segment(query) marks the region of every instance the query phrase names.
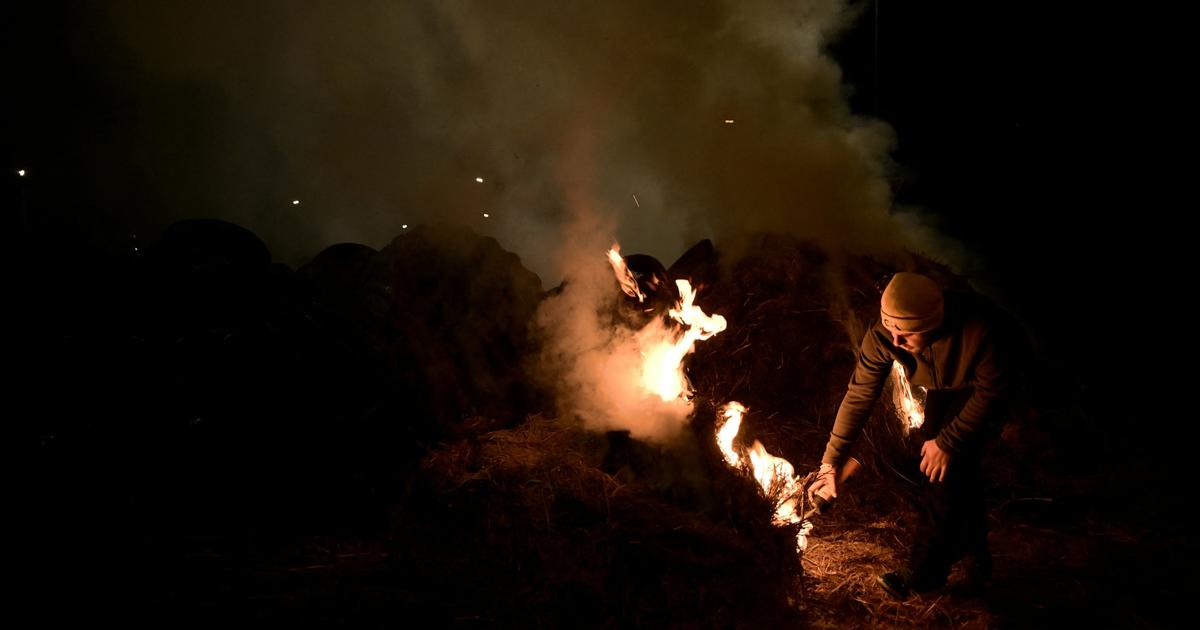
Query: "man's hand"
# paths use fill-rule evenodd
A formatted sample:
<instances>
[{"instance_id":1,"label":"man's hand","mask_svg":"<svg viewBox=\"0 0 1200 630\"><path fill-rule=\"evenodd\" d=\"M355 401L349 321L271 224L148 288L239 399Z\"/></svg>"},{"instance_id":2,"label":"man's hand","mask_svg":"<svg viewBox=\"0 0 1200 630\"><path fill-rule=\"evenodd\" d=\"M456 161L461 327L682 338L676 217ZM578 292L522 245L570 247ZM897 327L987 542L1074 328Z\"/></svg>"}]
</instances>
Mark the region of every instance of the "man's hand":
<instances>
[{"instance_id":1,"label":"man's hand","mask_svg":"<svg viewBox=\"0 0 1200 630\"><path fill-rule=\"evenodd\" d=\"M837 478L840 471L831 465L822 463L816 479L808 490L808 497L811 502L815 495L819 494L827 499L837 498Z\"/></svg>"},{"instance_id":2,"label":"man's hand","mask_svg":"<svg viewBox=\"0 0 1200 630\"><path fill-rule=\"evenodd\" d=\"M931 482L943 482L952 456L938 447L935 440L929 440L923 443L921 451L922 458L920 464L920 471L927 476Z\"/></svg>"}]
</instances>

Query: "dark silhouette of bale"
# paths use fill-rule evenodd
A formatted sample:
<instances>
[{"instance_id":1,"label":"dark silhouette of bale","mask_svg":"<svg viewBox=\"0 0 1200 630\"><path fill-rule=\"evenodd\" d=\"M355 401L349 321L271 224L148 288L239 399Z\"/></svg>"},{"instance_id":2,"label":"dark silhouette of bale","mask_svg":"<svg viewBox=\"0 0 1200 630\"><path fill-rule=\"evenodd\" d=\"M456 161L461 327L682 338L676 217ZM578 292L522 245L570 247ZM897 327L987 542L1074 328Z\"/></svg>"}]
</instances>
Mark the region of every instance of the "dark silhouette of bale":
<instances>
[{"instance_id":1,"label":"dark silhouette of bale","mask_svg":"<svg viewBox=\"0 0 1200 630\"><path fill-rule=\"evenodd\" d=\"M265 244L249 230L228 222L212 219L189 219L172 224L164 232L156 249L162 254L163 262L187 268L197 272L213 272L259 270L270 263L271 255Z\"/></svg>"},{"instance_id":2,"label":"dark silhouette of bale","mask_svg":"<svg viewBox=\"0 0 1200 630\"><path fill-rule=\"evenodd\" d=\"M360 301L371 272L373 258L379 253L370 247L355 243L341 243L326 248L311 261L299 269L298 273L310 283L318 297L331 305L347 307Z\"/></svg>"},{"instance_id":3,"label":"dark silhouette of bale","mask_svg":"<svg viewBox=\"0 0 1200 630\"><path fill-rule=\"evenodd\" d=\"M717 253L710 239L703 239L691 247L673 263L667 271L667 275L673 280L678 279L687 279L694 288L703 288L712 286L717 281L719 274Z\"/></svg>"},{"instance_id":4,"label":"dark silhouette of bale","mask_svg":"<svg viewBox=\"0 0 1200 630\"><path fill-rule=\"evenodd\" d=\"M394 376L423 392L431 418L443 427L457 424L464 416L480 414L514 421L526 415L531 394L520 361L530 349L529 326L542 294L540 278L522 266L518 257L500 247L494 239L480 236L465 228L441 227L419 227L395 239L376 256L366 291L366 304L373 321L378 325L376 343L386 356Z\"/></svg>"}]
</instances>

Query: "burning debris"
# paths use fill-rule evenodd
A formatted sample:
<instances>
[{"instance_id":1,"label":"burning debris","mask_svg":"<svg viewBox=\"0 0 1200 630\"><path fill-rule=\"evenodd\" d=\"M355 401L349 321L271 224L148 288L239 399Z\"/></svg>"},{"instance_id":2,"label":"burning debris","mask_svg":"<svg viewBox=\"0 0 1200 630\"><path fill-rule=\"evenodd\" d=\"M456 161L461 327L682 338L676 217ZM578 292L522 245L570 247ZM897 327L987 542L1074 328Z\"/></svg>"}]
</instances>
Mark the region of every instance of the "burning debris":
<instances>
[{"instance_id":1,"label":"burning debris","mask_svg":"<svg viewBox=\"0 0 1200 630\"><path fill-rule=\"evenodd\" d=\"M695 342L710 338L726 329L726 320L720 315L707 315L694 304L696 293L687 279L676 279L680 300L669 312L670 319L680 326L675 330L665 328L661 318L653 319L638 335L638 348L642 358L640 379L642 390L665 401L686 401L689 405L693 395L683 370L683 360L694 348ZM797 476L792 463L768 452L761 442L755 441L748 451L748 458L740 455L733 446L747 408L734 400L726 404L721 411L724 421L717 427L716 440L725 460L731 466L741 469L748 460L750 470L764 495L774 506L773 524L783 527L799 525L795 546L798 552L805 550L812 525L801 518L805 487L810 479ZM643 303L644 298L633 276L619 254L619 246L615 245L608 251L608 257L623 291Z\"/></svg>"}]
</instances>

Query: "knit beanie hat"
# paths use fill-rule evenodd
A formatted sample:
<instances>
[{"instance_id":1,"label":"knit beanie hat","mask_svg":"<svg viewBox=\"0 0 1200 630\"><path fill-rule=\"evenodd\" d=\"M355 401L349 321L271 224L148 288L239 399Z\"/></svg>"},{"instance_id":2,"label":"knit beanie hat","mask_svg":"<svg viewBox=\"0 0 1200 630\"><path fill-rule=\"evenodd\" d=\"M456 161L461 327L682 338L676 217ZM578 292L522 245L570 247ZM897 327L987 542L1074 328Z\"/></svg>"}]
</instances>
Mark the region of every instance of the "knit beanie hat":
<instances>
[{"instance_id":1,"label":"knit beanie hat","mask_svg":"<svg viewBox=\"0 0 1200 630\"><path fill-rule=\"evenodd\" d=\"M902 333L918 333L931 331L942 323L944 315L944 301L942 291L930 278L916 273L900 272L895 275L884 290L881 302L881 320L886 330Z\"/></svg>"}]
</instances>

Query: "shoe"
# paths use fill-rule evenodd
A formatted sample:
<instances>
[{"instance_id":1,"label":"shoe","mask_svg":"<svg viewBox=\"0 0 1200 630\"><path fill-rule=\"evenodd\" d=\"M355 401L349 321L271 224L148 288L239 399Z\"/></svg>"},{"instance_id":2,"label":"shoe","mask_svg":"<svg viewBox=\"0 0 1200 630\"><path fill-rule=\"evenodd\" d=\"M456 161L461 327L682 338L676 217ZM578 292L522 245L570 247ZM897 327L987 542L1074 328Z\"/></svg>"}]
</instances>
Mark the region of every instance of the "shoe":
<instances>
[{"instance_id":1,"label":"shoe","mask_svg":"<svg viewBox=\"0 0 1200 630\"><path fill-rule=\"evenodd\" d=\"M876 581L883 590L894 599L903 600L909 598L910 592L906 578L901 571L895 571L876 575Z\"/></svg>"},{"instance_id":2,"label":"shoe","mask_svg":"<svg viewBox=\"0 0 1200 630\"><path fill-rule=\"evenodd\" d=\"M964 560L963 577L961 581L954 585L954 593L963 597L979 597L985 595L991 583L992 565L990 556L982 557L969 557Z\"/></svg>"},{"instance_id":3,"label":"shoe","mask_svg":"<svg viewBox=\"0 0 1200 630\"><path fill-rule=\"evenodd\" d=\"M902 600L907 598L914 593L921 594L930 592L938 589L945 585L945 577L940 580L915 577L913 572L909 569L902 569L878 575L876 581L884 591L894 598Z\"/></svg>"},{"instance_id":4,"label":"shoe","mask_svg":"<svg viewBox=\"0 0 1200 630\"><path fill-rule=\"evenodd\" d=\"M986 555L969 556L964 559L964 574L965 582L975 585L983 586L990 582L992 577L992 559L990 554Z\"/></svg>"}]
</instances>

